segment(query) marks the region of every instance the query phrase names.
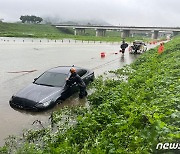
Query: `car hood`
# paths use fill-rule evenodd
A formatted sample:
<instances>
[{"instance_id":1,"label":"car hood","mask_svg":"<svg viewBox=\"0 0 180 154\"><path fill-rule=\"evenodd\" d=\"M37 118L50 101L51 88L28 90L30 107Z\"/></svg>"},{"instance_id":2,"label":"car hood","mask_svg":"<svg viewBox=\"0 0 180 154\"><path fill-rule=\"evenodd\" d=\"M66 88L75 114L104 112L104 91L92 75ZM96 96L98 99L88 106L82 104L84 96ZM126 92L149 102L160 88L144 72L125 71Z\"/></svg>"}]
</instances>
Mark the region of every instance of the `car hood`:
<instances>
[{"instance_id":1,"label":"car hood","mask_svg":"<svg viewBox=\"0 0 180 154\"><path fill-rule=\"evenodd\" d=\"M36 102L43 102L50 99L57 99L53 97L57 97L60 96L61 92L63 89L63 87L53 87L40 85L34 84L33 83L19 91L16 95L14 95L15 97L24 98L28 100L30 100Z\"/></svg>"}]
</instances>

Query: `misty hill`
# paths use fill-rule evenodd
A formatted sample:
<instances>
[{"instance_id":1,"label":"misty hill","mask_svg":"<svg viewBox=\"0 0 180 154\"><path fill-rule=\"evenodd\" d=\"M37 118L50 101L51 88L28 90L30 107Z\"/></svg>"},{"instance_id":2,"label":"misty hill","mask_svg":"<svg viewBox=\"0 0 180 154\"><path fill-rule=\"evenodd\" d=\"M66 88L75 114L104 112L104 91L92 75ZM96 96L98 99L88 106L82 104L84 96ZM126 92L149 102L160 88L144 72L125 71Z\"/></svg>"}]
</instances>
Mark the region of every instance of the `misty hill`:
<instances>
[{"instance_id":1,"label":"misty hill","mask_svg":"<svg viewBox=\"0 0 180 154\"><path fill-rule=\"evenodd\" d=\"M67 24L82 25L112 25L107 22L103 20L91 19L93 20L65 20L58 18L47 17L43 17L43 22L47 24L47 23L50 24Z\"/></svg>"},{"instance_id":2,"label":"misty hill","mask_svg":"<svg viewBox=\"0 0 180 154\"><path fill-rule=\"evenodd\" d=\"M85 25L112 25L107 22L102 20L80 20L78 21L68 21L60 23L61 24L72 24Z\"/></svg>"}]
</instances>

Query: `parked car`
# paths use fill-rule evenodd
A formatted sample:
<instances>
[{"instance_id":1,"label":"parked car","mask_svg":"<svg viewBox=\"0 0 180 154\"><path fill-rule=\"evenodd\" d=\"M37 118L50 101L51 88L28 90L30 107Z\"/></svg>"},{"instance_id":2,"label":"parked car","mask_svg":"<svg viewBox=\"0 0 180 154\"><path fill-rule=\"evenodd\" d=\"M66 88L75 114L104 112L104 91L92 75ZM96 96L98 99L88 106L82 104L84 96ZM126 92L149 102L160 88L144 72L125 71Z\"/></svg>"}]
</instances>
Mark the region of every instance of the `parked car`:
<instances>
[{"instance_id":1,"label":"parked car","mask_svg":"<svg viewBox=\"0 0 180 154\"><path fill-rule=\"evenodd\" d=\"M143 41L137 40L135 41L134 41L132 46L129 47L129 52L132 53L141 53L146 51L147 50L147 46L146 45Z\"/></svg>"},{"instance_id":2,"label":"parked car","mask_svg":"<svg viewBox=\"0 0 180 154\"><path fill-rule=\"evenodd\" d=\"M47 109L56 105L59 100L64 100L79 90L78 86L76 83L69 87L66 83L66 78L70 75L69 71L70 71L71 66L59 66L54 68L53 68L46 71L37 78L35 78L33 82L29 85L16 93L11 98L9 102L11 107L12 107L29 110L33 110L37 111ZM94 72L91 70L83 68L77 67L73 67L77 70L76 71L80 76L82 78L86 85L90 83L90 82L94 80Z\"/></svg>"}]
</instances>

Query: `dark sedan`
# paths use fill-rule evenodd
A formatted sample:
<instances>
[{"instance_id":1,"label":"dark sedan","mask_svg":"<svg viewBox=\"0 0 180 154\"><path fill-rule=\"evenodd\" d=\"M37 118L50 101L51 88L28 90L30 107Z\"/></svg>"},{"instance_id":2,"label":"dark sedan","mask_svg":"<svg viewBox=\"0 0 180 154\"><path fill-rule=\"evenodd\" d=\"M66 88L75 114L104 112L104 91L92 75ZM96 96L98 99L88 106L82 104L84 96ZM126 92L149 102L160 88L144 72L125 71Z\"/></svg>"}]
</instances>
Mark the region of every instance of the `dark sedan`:
<instances>
[{"instance_id":1,"label":"dark sedan","mask_svg":"<svg viewBox=\"0 0 180 154\"><path fill-rule=\"evenodd\" d=\"M34 110L37 111L47 109L54 106L59 100L64 100L79 90L78 86L75 82L73 85L69 86L66 84L66 78L68 78L70 74L69 71L71 67L72 66L59 66L54 68L53 68L46 71L41 75L37 78L34 79L34 82L29 85L18 92L14 95L12 97L9 102L11 106L12 107L30 110ZM78 67L73 67L77 70L76 71L86 84L86 85L90 83L90 82L94 80L94 72L88 69L86 69Z\"/></svg>"}]
</instances>

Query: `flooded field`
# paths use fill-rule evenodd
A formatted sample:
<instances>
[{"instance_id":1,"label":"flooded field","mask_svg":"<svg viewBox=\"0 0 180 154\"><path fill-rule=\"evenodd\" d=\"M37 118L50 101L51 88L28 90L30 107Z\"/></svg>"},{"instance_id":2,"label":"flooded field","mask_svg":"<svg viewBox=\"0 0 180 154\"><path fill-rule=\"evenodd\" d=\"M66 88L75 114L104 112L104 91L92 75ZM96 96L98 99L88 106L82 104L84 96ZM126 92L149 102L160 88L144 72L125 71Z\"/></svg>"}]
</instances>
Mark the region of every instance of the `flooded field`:
<instances>
[{"instance_id":1,"label":"flooded field","mask_svg":"<svg viewBox=\"0 0 180 154\"><path fill-rule=\"evenodd\" d=\"M16 135L21 134L22 130L28 128L35 127L31 124L36 120L40 120L44 123L48 122L49 117L52 111L59 109L65 106L79 105L87 105L86 99L80 100L77 98L78 94L76 94L65 101L63 103L56 106L51 110L43 112L36 113L23 111L19 110L15 110L9 106L9 100L13 94L33 81L33 79L37 77L42 73L48 69L57 66L74 65L87 68L94 70L96 76L100 75L109 70L114 70L120 68L126 64L132 63L138 56L138 55L129 54L126 50L124 57L119 53L119 49L120 43L91 42L87 42L68 40L58 40L60 41L52 40L29 39L15 38L0 38L0 99L0 115L1 119L0 122L0 146L4 145L4 138L8 137L8 135ZM104 58L101 58L100 53L105 51L106 55ZM152 45L147 47L150 48L155 45Z\"/></svg>"}]
</instances>

